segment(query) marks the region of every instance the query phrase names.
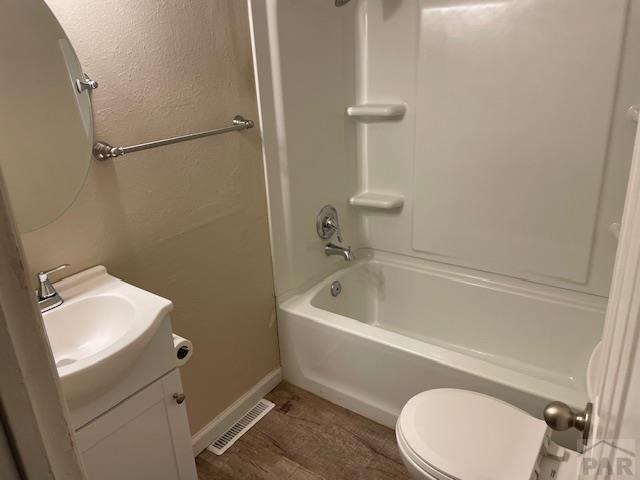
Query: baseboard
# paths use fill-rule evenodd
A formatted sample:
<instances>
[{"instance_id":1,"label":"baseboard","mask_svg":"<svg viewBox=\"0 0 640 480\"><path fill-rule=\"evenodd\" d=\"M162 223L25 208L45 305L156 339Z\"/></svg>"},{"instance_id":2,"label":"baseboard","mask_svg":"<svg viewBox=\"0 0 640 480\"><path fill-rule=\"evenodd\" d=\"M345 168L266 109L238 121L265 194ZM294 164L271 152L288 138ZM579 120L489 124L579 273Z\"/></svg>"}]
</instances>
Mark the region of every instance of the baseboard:
<instances>
[{"instance_id":1,"label":"baseboard","mask_svg":"<svg viewBox=\"0 0 640 480\"><path fill-rule=\"evenodd\" d=\"M281 368L277 368L268 374L255 385L193 436L192 441L194 456L196 456L212 443L235 423L266 394L278 385L282 380L282 372Z\"/></svg>"}]
</instances>

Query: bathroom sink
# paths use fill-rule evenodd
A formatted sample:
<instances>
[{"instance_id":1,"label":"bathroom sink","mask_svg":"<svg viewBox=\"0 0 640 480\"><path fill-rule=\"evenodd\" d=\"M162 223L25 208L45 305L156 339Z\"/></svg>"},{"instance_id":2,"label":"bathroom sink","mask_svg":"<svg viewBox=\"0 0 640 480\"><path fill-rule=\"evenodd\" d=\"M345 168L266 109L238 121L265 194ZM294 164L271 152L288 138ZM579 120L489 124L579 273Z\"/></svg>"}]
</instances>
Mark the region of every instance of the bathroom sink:
<instances>
[{"instance_id":1,"label":"bathroom sink","mask_svg":"<svg viewBox=\"0 0 640 480\"><path fill-rule=\"evenodd\" d=\"M75 401L101 392L122 377L136 360L155 332L160 322L173 308L170 301L128 284L108 274L104 267L98 266L69 277L55 284L56 289L65 301L62 305L43 314L44 324L64 393L68 401Z\"/></svg>"},{"instance_id":2,"label":"bathroom sink","mask_svg":"<svg viewBox=\"0 0 640 480\"><path fill-rule=\"evenodd\" d=\"M61 367L98 354L116 343L130 331L134 325L131 320L135 312L135 307L127 299L111 295L101 295L81 299L63 306L46 314L47 322L47 333L51 344L56 366Z\"/></svg>"}]
</instances>

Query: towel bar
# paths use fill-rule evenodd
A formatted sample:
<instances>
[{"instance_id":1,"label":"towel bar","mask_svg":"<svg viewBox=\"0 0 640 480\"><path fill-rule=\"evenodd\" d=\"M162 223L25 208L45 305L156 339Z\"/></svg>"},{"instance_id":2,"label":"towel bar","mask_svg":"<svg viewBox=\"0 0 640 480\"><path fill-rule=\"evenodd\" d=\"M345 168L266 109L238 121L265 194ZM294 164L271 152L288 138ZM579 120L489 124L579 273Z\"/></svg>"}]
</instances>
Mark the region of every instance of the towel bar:
<instances>
[{"instance_id":1,"label":"towel bar","mask_svg":"<svg viewBox=\"0 0 640 480\"><path fill-rule=\"evenodd\" d=\"M97 141L93 147L93 152L94 156L97 160L102 161L130 153L149 149L172 144L204 137L253 128L255 123L237 114L233 119L231 126L217 129L173 137L166 139L148 142L134 145L119 147L115 147L104 142Z\"/></svg>"}]
</instances>

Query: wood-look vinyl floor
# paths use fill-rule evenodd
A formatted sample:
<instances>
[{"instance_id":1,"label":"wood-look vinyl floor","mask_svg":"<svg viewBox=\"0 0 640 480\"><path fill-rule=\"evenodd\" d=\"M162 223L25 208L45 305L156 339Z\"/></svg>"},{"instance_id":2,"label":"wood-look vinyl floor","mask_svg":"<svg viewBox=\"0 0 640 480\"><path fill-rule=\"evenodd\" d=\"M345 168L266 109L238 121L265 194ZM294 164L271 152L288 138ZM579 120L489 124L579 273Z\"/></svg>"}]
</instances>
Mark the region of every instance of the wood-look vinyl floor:
<instances>
[{"instance_id":1,"label":"wood-look vinyl floor","mask_svg":"<svg viewBox=\"0 0 640 480\"><path fill-rule=\"evenodd\" d=\"M199 480L409 480L409 476L400 458L394 431L287 383L283 382L265 397L277 406L262 419L220 457L206 450L196 458Z\"/></svg>"}]
</instances>

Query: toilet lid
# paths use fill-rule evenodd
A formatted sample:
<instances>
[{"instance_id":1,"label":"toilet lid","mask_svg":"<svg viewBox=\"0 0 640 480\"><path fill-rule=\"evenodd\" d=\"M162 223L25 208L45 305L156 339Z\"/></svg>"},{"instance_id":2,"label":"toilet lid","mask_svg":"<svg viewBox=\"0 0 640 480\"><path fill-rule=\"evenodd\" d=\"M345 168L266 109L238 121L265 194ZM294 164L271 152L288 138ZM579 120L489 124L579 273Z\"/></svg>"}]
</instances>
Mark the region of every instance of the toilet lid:
<instances>
[{"instance_id":1,"label":"toilet lid","mask_svg":"<svg viewBox=\"0 0 640 480\"><path fill-rule=\"evenodd\" d=\"M518 408L489 396L469 391L453 389L437 389L421 393L410 399L401 412L398 422L398 434L410 450L411 456L425 463L445 476L461 480L529 480L548 429L544 421L536 419Z\"/></svg>"}]
</instances>

